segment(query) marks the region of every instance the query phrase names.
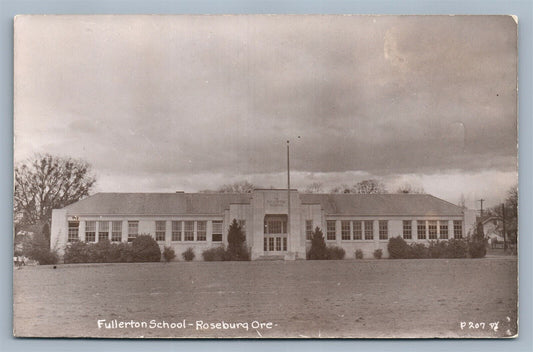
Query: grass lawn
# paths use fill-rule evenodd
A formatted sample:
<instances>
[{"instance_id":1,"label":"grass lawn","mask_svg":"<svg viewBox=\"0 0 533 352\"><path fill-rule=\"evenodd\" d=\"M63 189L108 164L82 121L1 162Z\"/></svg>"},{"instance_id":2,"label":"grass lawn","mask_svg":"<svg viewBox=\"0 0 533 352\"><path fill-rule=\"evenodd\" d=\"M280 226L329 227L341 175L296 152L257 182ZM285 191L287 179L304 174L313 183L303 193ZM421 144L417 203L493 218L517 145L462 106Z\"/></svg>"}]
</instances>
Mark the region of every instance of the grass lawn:
<instances>
[{"instance_id":1,"label":"grass lawn","mask_svg":"<svg viewBox=\"0 0 533 352\"><path fill-rule=\"evenodd\" d=\"M14 271L14 330L16 336L169 337L323 337L353 337L366 338L389 337L503 337L517 334L517 257L484 258L483 259L371 260L272 262L196 262L68 265L26 267ZM98 320L125 322L154 323L153 327L98 328ZM242 323L234 329L223 329L223 323ZM207 329L197 329L197 320L208 324ZM498 322L496 331L488 324ZM185 319L185 328L179 326ZM461 321L467 324L461 330Z\"/></svg>"}]
</instances>

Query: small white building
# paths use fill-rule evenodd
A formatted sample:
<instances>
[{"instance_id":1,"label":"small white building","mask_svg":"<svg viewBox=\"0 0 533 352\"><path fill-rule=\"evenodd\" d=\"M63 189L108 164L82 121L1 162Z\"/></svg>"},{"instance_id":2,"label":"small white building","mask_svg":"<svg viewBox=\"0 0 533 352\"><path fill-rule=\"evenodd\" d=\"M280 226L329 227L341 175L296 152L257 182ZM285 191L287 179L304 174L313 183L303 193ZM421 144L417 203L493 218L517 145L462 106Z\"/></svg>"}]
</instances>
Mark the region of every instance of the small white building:
<instances>
[{"instance_id":1,"label":"small white building","mask_svg":"<svg viewBox=\"0 0 533 352\"><path fill-rule=\"evenodd\" d=\"M443 200L427 194L307 194L290 190L290 213L288 209L288 191L284 189L257 189L250 193L239 194L233 193L98 193L61 209L52 210L51 246L62 254L69 242L78 241L97 242L105 238L113 242L127 242L142 234L151 234L162 247L171 246L178 255L192 246L199 261L203 250L226 243L228 228L234 218L239 222L246 235L246 241L251 250L252 260L270 257L288 260L305 259L313 230L318 226L323 232L327 245L335 245L345 249L347 258L354 258L356 249L362 249L365 258L371 258L375 249L382 249L384 257L388 256L387 248L388 238L401 236L408 242L424 242L463 237L466 230L473 225L466 221L471 219L462 208Z\"/></svg>"}]
</instances>

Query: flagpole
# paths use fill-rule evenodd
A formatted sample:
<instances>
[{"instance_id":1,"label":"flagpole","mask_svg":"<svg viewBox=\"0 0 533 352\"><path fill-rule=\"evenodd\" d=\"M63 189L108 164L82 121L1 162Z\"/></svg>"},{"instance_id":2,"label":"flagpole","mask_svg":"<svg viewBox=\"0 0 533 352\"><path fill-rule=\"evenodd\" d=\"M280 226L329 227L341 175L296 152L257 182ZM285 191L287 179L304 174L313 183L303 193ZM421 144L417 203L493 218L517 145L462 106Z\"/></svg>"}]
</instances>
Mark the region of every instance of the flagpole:
<instances>
[{"instance_id":1,"label":"flagpole","mask_svg":"<svg viewBox=\"0 0 533 352\"><path fill-rule=\"evenodd\" d=\"M290 163L289 144L289 140L287 140L287 183L288 205L287 232L287 252L289 252L290 248L290 243L289 239L290 231L290 214L291 210L290 203Z\"/></svg>"}]
</instances>

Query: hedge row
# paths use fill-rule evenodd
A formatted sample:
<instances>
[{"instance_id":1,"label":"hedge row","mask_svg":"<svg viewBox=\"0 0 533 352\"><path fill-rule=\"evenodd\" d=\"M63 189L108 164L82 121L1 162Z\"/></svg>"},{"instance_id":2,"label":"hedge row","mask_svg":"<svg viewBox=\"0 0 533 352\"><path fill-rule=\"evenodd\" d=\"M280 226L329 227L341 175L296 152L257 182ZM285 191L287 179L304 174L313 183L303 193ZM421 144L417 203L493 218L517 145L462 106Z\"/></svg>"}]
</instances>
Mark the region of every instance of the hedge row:
<instances>
[{"instance_id":1,"label":"hedge row","mask_svg":"<svg viewBox=\"0 0 533 352\"><path fill-rule=\"evenodd\" d=\"M65 248L64 263L105 263L128 262L159 262L161 259L161 251L156 241L149 235L141 235L133 240L131 244L122 242L118 243L112 243L107 240L100 241L96 243L74 242L70 244Z\"/></svg>"},{"instance_id":2,"label":"hedge row","mask_svg":"<svg viewBox=\"0 0 533 352\"><path fill-rule=\"evenodd\" d=\"M442 258L480 258L485 256L486 252L485 241L478 241L462 239L452 239L444 241L431 241L428 246L422 243L416 242L409 244L400 236L390 239L387 246L389 254L389 258L394 259L403 259Z\"/></svg>"},{"instance_id":3,"label":"hedge row","mask_svg":"<svg viewBox=\"0 0 533 352\"><path fill-rule=\"evenodd\" d=\"M245 246L237 247L238 249L234 249L226 248L223 246L216 246L203 251L202 254L204 261L250 261L251 259L250 252Z\"/></svg>"}]
</instances>

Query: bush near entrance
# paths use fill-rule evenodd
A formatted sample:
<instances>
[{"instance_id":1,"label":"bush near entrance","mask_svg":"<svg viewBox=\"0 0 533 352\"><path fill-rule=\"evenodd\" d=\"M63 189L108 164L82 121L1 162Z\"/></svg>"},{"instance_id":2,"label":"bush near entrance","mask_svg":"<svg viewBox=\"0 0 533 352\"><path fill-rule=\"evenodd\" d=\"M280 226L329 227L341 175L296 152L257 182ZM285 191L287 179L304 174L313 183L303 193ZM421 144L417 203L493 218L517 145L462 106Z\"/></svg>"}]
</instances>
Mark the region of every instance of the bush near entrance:
<instances>
[{"instance_id":1,"label":"bush near entrance","mask_svg":"<svg viewBox=\"0 0 533 352\"><path fill-rule=\"evenodd\" d=\"M323 260L327 259L327 250L323 234L319 227L316 227L312 234L311 243L311 247L307 253L307 259L312 260Z\"/></svg>"}]
</instances>

